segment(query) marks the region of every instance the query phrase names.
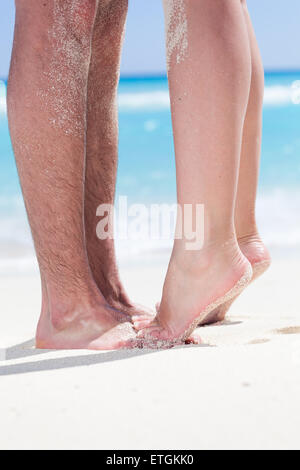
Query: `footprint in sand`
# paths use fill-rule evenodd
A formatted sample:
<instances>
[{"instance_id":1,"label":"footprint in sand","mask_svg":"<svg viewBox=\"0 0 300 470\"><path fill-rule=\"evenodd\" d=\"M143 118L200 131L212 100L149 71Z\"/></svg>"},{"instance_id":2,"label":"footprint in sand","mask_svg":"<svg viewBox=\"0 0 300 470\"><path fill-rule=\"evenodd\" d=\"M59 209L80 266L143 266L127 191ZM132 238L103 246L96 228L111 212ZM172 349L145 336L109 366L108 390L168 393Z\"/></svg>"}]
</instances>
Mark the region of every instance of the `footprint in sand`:
<instances>
[{"instance_id":1,"label":"footprint in sand","mask_svg":"<svg viewBox=\"0 0 300 470\"><path fill-rule=\"evenodd\" d=\"M252 341L251 341L247 344L251 345L255 345L264 344L269 342L272 340L268 339L264 338L265 339L256 339Z\"/></svg>"},{"instance_id":2,"label":"footprint in sand","mask_svg":"<svg viewBox=\"0 0 300 470\"><path fill-rule=\"evenodd\" d=\"M290 326L292 327L287 327L279 329L273 330L273 332L271 333L278 335L299 335L300 333L300 326ZM263 339L256 339L248 343L250 345L254 345L263 344L271 341L271 339L261 338Z\"/></svg>"},{"instance_id":3,"label":"footprint in sand","mask_svg":"<svg viewBox=\"0 0 300 470\"><path fill-rule=\"evenodd\" d=\"M300 334L300 326L290 326L292 327L288 327L280 329L275 330L273 333L277 334L290 335L295 335Z\"/></svg>"}]
</instances>

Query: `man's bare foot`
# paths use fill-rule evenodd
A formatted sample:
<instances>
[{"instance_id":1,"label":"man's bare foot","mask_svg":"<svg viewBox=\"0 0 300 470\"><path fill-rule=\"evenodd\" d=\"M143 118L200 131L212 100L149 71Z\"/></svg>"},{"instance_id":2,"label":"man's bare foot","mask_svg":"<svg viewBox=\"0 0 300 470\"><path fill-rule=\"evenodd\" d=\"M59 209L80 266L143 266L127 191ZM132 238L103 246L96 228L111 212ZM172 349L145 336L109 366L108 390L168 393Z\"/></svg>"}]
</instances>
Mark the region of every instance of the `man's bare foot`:
<instances>
[{"instance_id":1,"label":"man's bare foot","mask_svg":"<svg viewBox=\"0 0 300 470\"><path fill-rule=\"evenodd\" d=\"M164 287L162 300L159 313L155 319L150 325L139 332L138 337L147 347L158 347L182 343L189 337L200 321L204 321L211 312L216 308L235 297L247 286L252 277L252 270L251 265L241 252L236 242L232 240L224 243L209 247L196 254L180 248L175 248L170 263Z\"/></svg>"},{"instance_id":2,"label":"man's bare foot","mask_svg":"<svg viewBox=\"0 0 300 470\"><path fill-rule=\"evenodd\" d=\"M99 240L94 227L94 220L97 206L95 204L95 211L87 210L86 214L88 217L86 222L87 232L87 244L89 259L89 263L94 281L109 306L116 310L123 312L132 318L135 317L144 320L148 319L152 320L155 315L153 311L145 307L132 302L121 279L115 251L114 239ZM94 192L89 193L89 198L94 198Z\"/></svg>"},{"instance_id":3,"label":"man's bare foot","mask_svg":"<svg viewBox=\"0 0 300 470\"><path fill-rule=\"evenodd\" d=\"M101 292L107 303L110 307L129 316L132 322L135 318L140 321L150 321L154 318L155 314L152 310L144 306L132 302L128 295L120 278L119 272L115 258L115 254L112 255L108 249L108 259L106 258L107 253L103 254L104 263L95 263L95 261L90 254L90 264L94 280L98 288ZM96 246L93 251L97 253ZM97 267L101 265L101 270ZM109 264L108 261L112 261Z\"/></svg>"},{"instance_id":4,"label":"man's bare foot","mask_svg":"<svg viewBox=\"0 0 300 470\"><path fill-rule=\"evenodd\" d=\"M150 321L154 318L155 314L151 309L145 306L134 303L130 300L128 296L122 286L119 291L118 295L115 295L113 290L107 293L106 298L108 304L114 309L123 312L130 317L130 319L133 323L137 322Z\"/></svg>"},{"instance_id":5,"label":"man's bare foot","mask_svg":"<svg viewBox=\"0 0 300 470\"><path fill-rule=\"evenodd\" d=\"M271 257L266 247L259 236L257 232L254 234L239 238L238 242L241 250L244 255L252 265L253 273L252 282L264 274L271 264ZM225 318L230 308L237 297L222 305L217 309L212 312L206 319L204 323L200 323L199 326L208 325L224 321Z\"/></svg>"},{"instance_id":6,"label":"man's bare foot","mask_svg":"<svg viewBox=\"0 0 300 470\"><path fill-rule=\"evenodd\" d=\"M99 302L81 299L77 299L77 301L65 303L50 309L45 309L46 302L43 303L44 308L39 322L36 337L36 347L40 349L77 349L100 350L113 350L134 347L136 336L129 317L125 314L111 308L100 300Z\"/></svg>"}]
</instances>

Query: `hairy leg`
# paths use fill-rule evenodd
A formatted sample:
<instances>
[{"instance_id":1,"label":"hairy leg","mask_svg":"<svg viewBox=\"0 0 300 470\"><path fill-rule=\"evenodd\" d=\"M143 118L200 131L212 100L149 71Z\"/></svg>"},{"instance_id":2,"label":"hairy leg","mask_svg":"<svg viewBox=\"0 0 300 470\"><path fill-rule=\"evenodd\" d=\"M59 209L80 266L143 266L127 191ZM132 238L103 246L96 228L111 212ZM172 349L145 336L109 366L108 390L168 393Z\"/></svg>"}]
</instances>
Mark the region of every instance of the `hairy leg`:
<instances>
[{"instance_id":1,"label":"hairy leg","mask_svg":"<svg viewBox=\"0 0 300 470\"><path fill-rule=\"evenodd\" d=\"M204 247L197 251L187 251L185 238L175 240L174 247L164 287L160 311L152 327L141 332L139 336L167 340L184 339L196 324L202 313L206 315L210 308L238 291L248 283L252 275L251 265L240 251L235 234L234 213L238 179L243 127L249 95L251 74L251 60L247 30L240 0L203 0L199 1L187 0L176 2L166 0L169 76L177 171L178 202L182 209L186 203L192 205L195 215L197 203L205 204L204 231Z\"/></svg>"},{"instance_id":2,"label":"hairy leg","mask_svg":"<svg viewBox=\"0 0 300 470\"><path fill-rule=\"evenodd\" d=\"M269 267L271 260L267 249L263 243L259 235L256 222L256 201L260 162L262 130L262 113L264 89L264 72L259 49L245 0L243 2L243 9L247 26L251 49L252 69L251 87L244 128L239 180L235 218L235 223L238 240L242 251L252 264L254 272L254 278L261 274Z\"/></svg>"},{"instance_id":3,"label":"hairy leg","mask_svg":"<svg viewBox=\"0 0 300 470\"><path fill-rule=\"evenodd\" d=\"M96 9L97 0L52 0L41 2L34 0L16 0L16 19L14 43L8 89L8 113L12 140L27 210L41 272L43 300L41 316L37 332L36 345L41 348L66 348L110 349L124 346L127 339L134 337L130 326L123 324L125 331L123 337L119 321L120 314L107 306L106 301L92 278L85 246L83 203L84 190L86 108L87 82L91 48L91 41Z\"/></svg>"},{"instance_id":4,"label":"hairy leg","mask_svg":"<svg viewBox=\"0 0 300 470\"><path fill-rule=\"evenodd\" d=\"M85 204L86 237L89 260L93 276L109 305L133 315L147 314L144 310L134 305L129 299L120 279L116 258L114 240L110 238L102 240L97 237L96 227L99 220L96 215L97 207L101 204L113 205L114 201L118 158L118 123L117 92L119 80L120 59L128 5L128 0L101 0L96 17L92 45L92 51L88 85L87 141L87 154Z\"/></svg>"}]
</instances>

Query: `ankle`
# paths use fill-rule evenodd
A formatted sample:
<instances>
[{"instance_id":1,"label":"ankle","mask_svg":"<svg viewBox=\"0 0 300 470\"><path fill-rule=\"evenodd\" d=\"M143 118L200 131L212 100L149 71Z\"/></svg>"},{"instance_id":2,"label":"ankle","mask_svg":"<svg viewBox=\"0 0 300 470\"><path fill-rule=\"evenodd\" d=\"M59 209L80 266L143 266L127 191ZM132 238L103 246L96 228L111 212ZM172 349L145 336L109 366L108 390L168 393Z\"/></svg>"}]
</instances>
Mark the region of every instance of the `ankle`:
<instances>
[{"instance_id":1,"label":"ankle","mask_svg":"<svg viewBox=\"0 0 300 470\"><path fill-rule=\"evenodd\" d=\"M260 235L259 234L258 229L255 225L243 230L237 230L237 239L239 244L244 244L248 243L252 241L261 241Z\"/></svg>"},{"instance_id":2,"label":"ankle","mask_svg":"<svg viewBox=\"0 0 300 470\"><path fill-rule=\"evenodd\" d=\"M200 250L196 252L185 250L181 246L175 245L172 256L171 262L176 268L182 271L189 272L194 276L198 274L200 275L214 265L226 265L234 267L247 265L247 261L241 251L238 244L235 235L227 238L215 240L208 243Z\"/></svg>"},{"instance_id":3,"label":"ankle","mask_svg":"<svg viewBox=\"0 0 300 470\"><path fill-rule=\"evenodd\" d=\"M106 305L105 299L95 284L80 286L73 286L73 289L68 289L63 292L57 289L52 285L47 284L47 289L43 289L43 292L47 292L47 299L43 299L42 306L42 316L47 317L50 325L56 330L62 330L72 323L76 323L92 317L99 307Z\"/></svg>"},{"instance_id":4,"label":"ankle","mask_svg":"<svg viewBox=\"0 0 300 470\"><path fill-rule=\"evenodd\" d=\"M119 305L124 305L130 307L131 303L128 297L120 279L118 272L117 267L114 269L111 267L106 270L99 269L93 268L93 274L95 282L98 288L109 305L115 307Z\"/></svg>"},{"instance_id":5,"label":"ankle","mask_svg":"<svg viewBox=\"0 0 300 470\"><path fill-rule=\"evenodd\" d=\"M52 302L46 315L48 322L49 326L56 331L61 331L75 324L83 323L89 319L93 318L93 312L95 312L95 306L89 301L85 299L79 298L65 300L62 304L61 302L54 303Z\"/></svg>"},{"instance_id":6,"label":"ankle","mask_svg":"<svg viewBox=\"0 0 300 470\"><path fill-rule=\"evenodd\" d=\"M115 308L120 309L125 307L128 308L134 307L120 281L118 282L111 282L107 284L105 291L103 291L103 294L105 298L109 305Z\"/></svg>"},{"instance_id":7,"label":"ankle","mask_svg":"<svg viewBox=\"0 0 300 470\"><path fill-rule=\"evenodd\" d=\"M238 245L236 237L234 233L230 233L224 236L212 237L207 238L204 242L202 247L198 250L192 250L187 248L185 240L175 240L173 252L174 255L179 255L189 257L192 259L196 258L200 258L220 250L229 249L238 249Z\"/></svg>"},{"instance_id":8,"label":"ankle","mask_svg":"<svg viewBox=\"0 0 300 470\"><path fill-rule=\"evenodd\" d=\"M256 215L255 208L251 209L251 210L243 208L238 211L240 212L235 214L234 225L235 230L237 239L240 240L246 239L253 236L258 236L258 229L256 219Z\"/></svg>"}]
</instances>

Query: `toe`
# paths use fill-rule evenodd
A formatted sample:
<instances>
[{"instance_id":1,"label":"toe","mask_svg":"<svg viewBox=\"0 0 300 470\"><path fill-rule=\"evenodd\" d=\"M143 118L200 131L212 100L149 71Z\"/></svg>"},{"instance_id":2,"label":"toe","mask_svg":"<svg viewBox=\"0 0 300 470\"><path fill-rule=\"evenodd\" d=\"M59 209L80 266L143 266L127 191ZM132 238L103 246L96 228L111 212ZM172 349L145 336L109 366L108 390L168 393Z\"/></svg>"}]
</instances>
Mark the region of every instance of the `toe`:
<instances>
[{"instance_id":1,"label":"toe","mask_svg":"<svg viewBox=\"0 0 300 470\"><path fill-rule=\"evenodd\" d=\"M197 345L202 344L202 340L199 334L198 334L194 332L185 342L185 344L189 344L188 345L192 344Z\"/></svg>"},{"instance_id":2,"label":"toe","mask_svg":"<svg viewBox=\"0 0 300 470\"><path fill-rule=\"evenodd\" d=\"M148 319L149 320L139 321L135 321L133 324L134 327L137 331L147 328L148 325L149 327L150 320Z\"/></svg>"},{"instance_id":3,"label":"toe","mask_svg":"<svg viewBox=\"0 0 300 470\"><path fill-rule=\"evenodd\" d=\"M88 349L97 350L108 350L127 349L131 349L136 339L136 334L131 323L128 322L120 324L106 332L99 338L91 342Z\"/></svg>"},{"instance_id":4,"label":"toe","mask_svg":"<svg viewBox=\"0 0 300 470\"><path fill-rule=\"evenodd\" d=\"M148 325L148 326L140 330L137 335L138 338L150 338L150 337L158 339L160 338L161 330L161 329L159 326L155 325Z\"/></svg>"},{"instance_id":5,"label":"toe","mask_svg":"<svg viewBox=\"0 0 300 470\"><path fill-rule=\"evenodd\" d=\"M147 321L148 323L152 321L154 319L154 315L148 316L150 315L135 315L131 317L133 318L132 319L133 323L138 322Z\"/></svg>"}]
</instances>

